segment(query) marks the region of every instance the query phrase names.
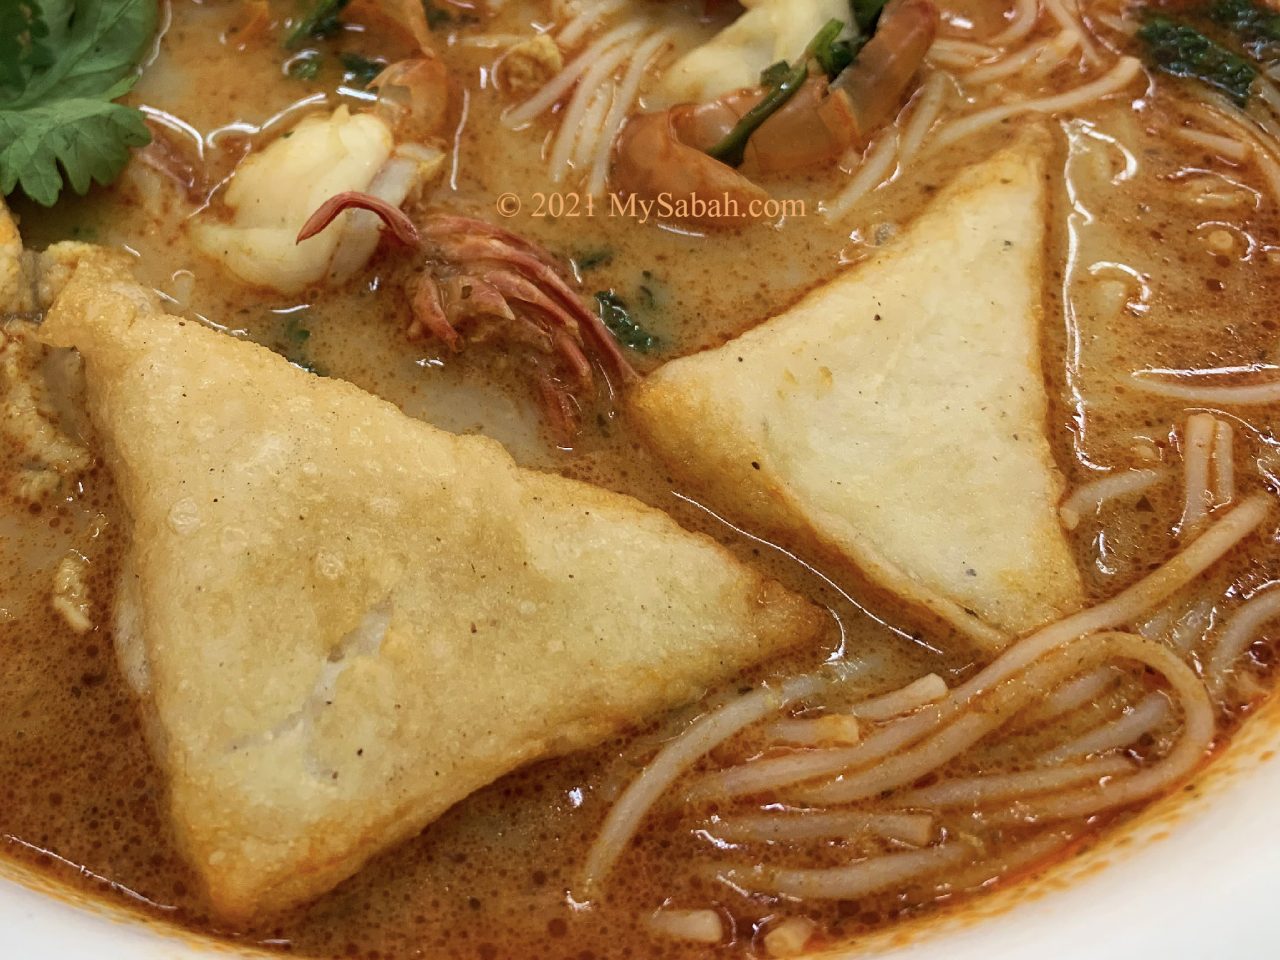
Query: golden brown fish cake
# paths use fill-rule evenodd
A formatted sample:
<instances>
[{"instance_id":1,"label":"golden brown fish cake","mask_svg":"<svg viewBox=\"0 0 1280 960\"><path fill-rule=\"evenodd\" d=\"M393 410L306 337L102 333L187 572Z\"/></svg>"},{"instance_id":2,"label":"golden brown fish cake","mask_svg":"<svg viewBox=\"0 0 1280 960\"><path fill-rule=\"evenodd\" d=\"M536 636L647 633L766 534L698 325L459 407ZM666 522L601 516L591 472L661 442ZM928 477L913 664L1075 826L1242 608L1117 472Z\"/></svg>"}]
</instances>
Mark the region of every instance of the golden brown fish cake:
<instances>
[{"instance_id":1,"label":"golden brown fish cake","mask_svg":"<svg viewBox=\"0 0 1280 960\"><path fill-rule=\"evenodd\" d=\"M1039 346L1046 221L1045 140L1035 135L960 176L897 238L772 320L719 348L671 362L650 376L632 397L636 419L662 455L736 517L750 517L771 531L826 544L882 585L953 623L988 649L1080 605L1083 588L1056 515L1063 482L1050 453Z\"/></svg>"},{"instance_id":2,"label":"golden brown fish cake","mask_svg":"<svg viewBox=\"0 0 1280 960\"><path fill-rule=\"evenodd\" d=\"M220 916L234 922L316 897L355 871L374 853L417 832L459 799L527 761L581 747L684 700L786 646L817 637L825 615L655 509L585 484L522 469L492 440L443 433L344 382L309 375L263 348L163 314L148 294L118 272L89 263L75 274L42 326L49 343L78 346L85 359L90 411L127 507L132 540L121 617L124 667L149 704L156 750L170 777L173 823Z\"/></svg>"}]
</instances>

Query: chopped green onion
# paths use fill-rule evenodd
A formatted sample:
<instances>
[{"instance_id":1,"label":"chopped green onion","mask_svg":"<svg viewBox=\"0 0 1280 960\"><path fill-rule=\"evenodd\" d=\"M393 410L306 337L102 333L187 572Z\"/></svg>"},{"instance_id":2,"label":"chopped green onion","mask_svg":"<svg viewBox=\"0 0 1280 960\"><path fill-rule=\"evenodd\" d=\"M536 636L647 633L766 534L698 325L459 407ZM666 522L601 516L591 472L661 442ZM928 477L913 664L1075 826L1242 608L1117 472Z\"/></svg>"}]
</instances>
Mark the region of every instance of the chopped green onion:
<instances>
[{"instance_id":1,"label":"chopped green onion","mask_svg":"<svg viewBox=\"0 0 1280 960\"><path fill-rule=\"evenodd\" d=\"M764 72L771 78L777 80L758 103L748 111L722 139L707 151L710 156L733 167L742 165L748 140L770 117L784 106L809 77L809 59L819 59L819 51L831 62L835 62L830 50L844 29L843 21L832 19L823 26L810 42L797 64L784 70L785 62L773 65Z\"/></svg>"}]
</instances>

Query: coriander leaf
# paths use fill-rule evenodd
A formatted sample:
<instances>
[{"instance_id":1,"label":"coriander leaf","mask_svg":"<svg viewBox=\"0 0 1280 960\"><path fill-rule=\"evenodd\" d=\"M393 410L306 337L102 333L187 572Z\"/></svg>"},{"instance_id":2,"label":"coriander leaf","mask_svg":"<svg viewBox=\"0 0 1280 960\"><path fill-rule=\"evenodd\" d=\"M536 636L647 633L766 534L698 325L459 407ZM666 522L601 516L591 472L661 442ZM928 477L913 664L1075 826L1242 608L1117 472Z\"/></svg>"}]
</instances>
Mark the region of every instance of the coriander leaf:
<instances>
[{"instance_id":1,"label":"coriander leaf","mask_svg":"<svg viewBox=\"0 0 1280 960\"><path fill-rule=\"evenodd\" d=\"M156 29L158 14L157 0L18 0L18 17L27 25L24 34L0 41L0 54L18 48L17 61L7 61L0 78L0 193L8 194L18 186L35 201L46 206L54 204L65 183L84 194L94 181L104 185L114 180L127 161L129 148L149 143L150 135L140 111L111 102L127 93L136 80L135 67L147 50Z\"/></svg>"},{"instance_id":2,"label":"coriander leaf","mask_svg":"<svg viewBox=\"0 0 1280 960\"><path fill-rule=\"evenodd\" d=\"M642 353L647 353L658 347L660 343L659 338L648 332L632 318L625 303L616 294L613 290L596 292L597 310L602 321L618 341L627 347Z\"/></svg>"},{"instance_id":3,"label":"coriander leaf","mask_svg":"<svg viewBox=\"0 0 1280 960\"><path fill-rule=\"evenodd\" d=\"M33 108L20 112L0 111L0 193L9 194L18 186L34 201L47 207L54 204L63 186L63 170L71 187L78 193L85 194L94 180L105 186L115 178L128 160L128 148L150 142L150 133L139 111L106 100L81 98Z\"/></svg>"},{"instance_id":4,"label":"coriander leaf","mask_svg":"<svg viewBox=\"0 0 1280 960\"><path fill-rule=\"evenodd\" d=\"M1258 74L1256 66L1243 57L1227 49L1187 24L1162 15L1153 15L1146 20L1136 36L1145 44L1149 60L1154 67L1173 76L1195 79L1220 90L1242 105L1247 101L1252 85Z\"/></svg>"},{"instance_id":5,"label":"coriander leaf","mask_svg":"<svg viewBox=\"0 0 1280 960\"><path fill-rule=\"evenodd\" d=\"M297 21L287 35L284 44L287 49L295 49L308 39L322 39L337 33L342 27L339 15L350 0L313 0L309 11Z\"/></svg>"},{"instance_id":6,"label":"coriander leaf","mask_svg":"<svg viewBox=\"0 0 1280 960\"><path fill-rule=\"evenodd\" d=\"M48 101L100 97L135 68L154 35L158 17L156 0L33 0L32 7L42 13L48 31L47 46L54 53L43 66L36 65L28 72L22 89L17 95L0 98L0 110L18 110Z\"/></svg>"},{"instance_id":7,"label":"coriander leaf","mask_svg":"<svg viewBox=\"0 0 1280 960\"><path fill-rule=\"evenodd\" d=\"M46 42L49 31L41 10L28 0L16 0L16 2L0 2L0 97L14 96L13 92L24 85L30 70L51 64L53 55Z\"/></svg>"}]
</instances>

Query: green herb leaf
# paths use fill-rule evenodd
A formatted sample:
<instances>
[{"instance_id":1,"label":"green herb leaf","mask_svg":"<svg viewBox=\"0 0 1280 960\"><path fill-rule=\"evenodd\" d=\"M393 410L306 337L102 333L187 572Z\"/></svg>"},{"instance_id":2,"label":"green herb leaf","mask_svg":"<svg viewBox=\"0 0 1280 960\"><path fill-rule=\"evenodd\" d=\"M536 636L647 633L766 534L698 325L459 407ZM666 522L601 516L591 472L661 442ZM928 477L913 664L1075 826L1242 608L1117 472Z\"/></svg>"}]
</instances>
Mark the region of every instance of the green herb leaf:
<instances>
[{"instance_id":1,"label":"green herb leaf","mask_svg":"<svg viewBox=\"0 0 1280 960\"><path fill-rule=\"evenodd\" d=\"M313 0L309 11L296 22L285 38L285 48L295 49L308 39L323 39L337 33L342 27L339 15L350 0Z\"/></svg>"},{"instance_id":2,"label":"green herb leaf","mask_svg":"<svg viewBox=\"0 0 1280 960\"><path fill-rule=\"evenodd\" d=\"M782 70L783 64L775 64L765 71L770 80L777 80L759 102L745 114L721 140L706 151L713 158L734 167L740 166L744 159L746 146L752 134L774 114L785 105L809 77L808 60L817 58L819 50L826 51L828 58L830 49L844 29L843 22L833 19L825 24L809 43L802 57L795 66Z\"/></svg>"},{"instance_id":3,"label":"green herb leaf","mask_svg":"<svg viewBox=\"0 0 1280 960\"><path fill-rule=\"evenodd\" d=\"M870 36L874 31L880 16L888 0L851 0L851 7L855 23L860 33L864 36Z\"/></svg>"},{"instance_id":4,"label":"green herb leaf","mask_svg":"<svg viewBox=\"0 0 1280 960\"><path fill-rule=\"evenodd\" d=\"M53 62L53 53L45 42L49 32L41 9L28 0L12 0L0 4L0 96L13 96L16 90L23 86L30 71L40 67L46 67Z\"/></svg>"},{"instance_id":5,"label":"green herb leaf","mask_svg":"<svg viewBox=\"0 0 1280 960\"><path fill-rule=\"evenodd\" d=\"M0 134L0 193L9 194L17 187L41 205L53 205L66 182L78 193L85 193L94 181L104 185L114 180L127 161L129 147L147 144L151 138L140 111L111 102L127 93L135 81L134 70L154 35L158 17L157 0L19 0L16 11L7 8L0 23L4 38L0 43ZM20 33L8 32L16 24Z\"/></svg>"},{"instance_id":6,"label":"green herb leaf","mask_svg":"<svg viewBox=\"0 0 1280 960\"><path fill-rule=\"evenodd\" d=\"M345 79L359 88L366 88L386 67L386 61L368 58L356 53L347 52L341 54L340 58L345 70Z\"/></svg>"},{"instance_id":7,"label":"green herb leaf","mask_svg":"<svg viewBox=\"0 0 1280 960\"><path fill-rule=\"evenodd\" d=\"M784 82L792 68L788 61L781 60L765 68L760 75L760 85L767 87L775 87Z\"/></svg>"},{"instance_id":8,"label":"green herb leaf","mask_svg":"<svg viewBox=\"0 0 1280 960\"><path fill-rule=\"evenodd\" d=\"M826 46L818 49L814 52L815 57L827 76L829 80L833 80L851 64L867 41L867 37L860 37L853 39L837 40Z\"/></svg>"},{"instance_id":9,"label":"green herb leaf","mask_svg":"<svg viewBox=\"0 0 1280 960\"><path fill-rule=\"evenodd\" d=\"M596 292L597 309L602 321L620 343L629 348L642 353L647 353L657 348L661 342L658 337L648 332L632 317L625 303L613 290Z\"/></svg>"},{"instance_id":10,"label":"green herb leaf","mask_svg":"<svg viewBox=\"0 0 1280 960\"><path fill-rule=\"evenodd\" d=\"M1259 59L1275 58L1280 51L1280 15L1249 0L1219 0L1209 10L1210 19L1234 32L1250 54Z\"/></svg>"},{"instance_id":11,"label":"green herb leaf","mask_svg":"<svg viewBox=\"0 0 1280 960\"><path fill-rule=\"evenodd\" d=\"M1242 105L1247 101L1252 85L1258 74L1257 67L1247 59L1227 49L1186 23L1158 14L1149 17L1136 35L1144 42L1150 63L1159 70L1175 76L1195 79L1220 90Z\"/></svg>"}]
</instances>

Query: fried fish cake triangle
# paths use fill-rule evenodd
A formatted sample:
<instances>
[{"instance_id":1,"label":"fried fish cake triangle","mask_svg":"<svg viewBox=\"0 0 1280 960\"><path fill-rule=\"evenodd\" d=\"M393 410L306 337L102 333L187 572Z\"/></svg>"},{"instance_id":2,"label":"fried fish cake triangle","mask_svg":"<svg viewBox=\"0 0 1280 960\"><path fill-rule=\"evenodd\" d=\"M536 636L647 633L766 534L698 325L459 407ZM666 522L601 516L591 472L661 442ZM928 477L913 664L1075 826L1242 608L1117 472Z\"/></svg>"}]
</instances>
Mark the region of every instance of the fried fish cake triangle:
<instances>
[{"instance_id":1,"label":"fried fish cake triangle","mask_svg":"<svg viewBox=\"0 0 1280 960\"><path fill-rule=\"evenodd\" d=\"M633 397L633 413L664 458L732 516L750 519L770 534L829 553L897 594L936 613L988 649L1080 605L1082 584L1056 515L1063 484L1049 449L1040 347L1047 216L1046 140L1034 134L954 179L901 234L773 319L717 349L673 361L650 376Z\"/></svg>"},{"instance_id":2,"label":"fried fish cake triangle","mask_svg":"<svg viewBox=\"0 0 1280 960\"><path fill-rule=\"evenodd\" d=\"M379 851L419 831L454 803L523 763L582 747L684 700L783 648L820 637L828 619L821 611L735 560L724 549L627 496L517 467L498 443L435 430L349 384L306 374L266 349L162 313L144 290L118 274L89 264L74 275L43 324L44 340L81 350L85 363L90 413L127 512L130 538L118 616L124 665L144 698L158 758L168 774L174 829L220 917L234 922L293 905L327 891Z\"/></svg>"}]
</instances>

